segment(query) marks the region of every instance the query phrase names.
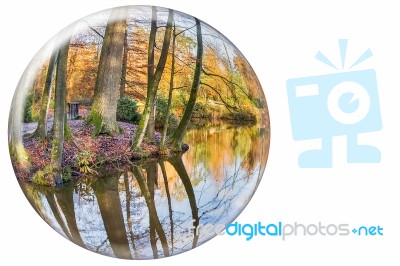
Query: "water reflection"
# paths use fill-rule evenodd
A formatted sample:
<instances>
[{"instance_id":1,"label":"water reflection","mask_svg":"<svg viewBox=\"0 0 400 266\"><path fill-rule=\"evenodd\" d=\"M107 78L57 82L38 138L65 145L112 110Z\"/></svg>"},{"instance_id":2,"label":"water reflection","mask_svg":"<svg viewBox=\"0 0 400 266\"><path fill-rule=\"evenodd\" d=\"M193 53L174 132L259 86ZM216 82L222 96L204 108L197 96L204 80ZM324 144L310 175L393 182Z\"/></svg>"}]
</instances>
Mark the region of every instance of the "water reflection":
<instances>
[{"instance_id":1,"label":"water reflection","mask_svg":"<svg viewBox=\"0 0 400 266\"><path fill-rule=\"evenodd\" d=\"M200 224L228 224L234 220L247 204L259 182L267 159L268 141L266 130L258 127L235 127L222 125L192 130L187 134L186 141L190 146L190 150L184 154L172 158L133 165L128 167L123 171L99 178L86 177L73 184L60 188L49 188L21 182L21 187L32 205L43 219L58 232L78 245L95 252L110 256L127 259L143 259L165 257L180 253L198 246L215 236L215 233L205 232L199 226L199 234L194 233Z\"/></svg>"}]
</instances>

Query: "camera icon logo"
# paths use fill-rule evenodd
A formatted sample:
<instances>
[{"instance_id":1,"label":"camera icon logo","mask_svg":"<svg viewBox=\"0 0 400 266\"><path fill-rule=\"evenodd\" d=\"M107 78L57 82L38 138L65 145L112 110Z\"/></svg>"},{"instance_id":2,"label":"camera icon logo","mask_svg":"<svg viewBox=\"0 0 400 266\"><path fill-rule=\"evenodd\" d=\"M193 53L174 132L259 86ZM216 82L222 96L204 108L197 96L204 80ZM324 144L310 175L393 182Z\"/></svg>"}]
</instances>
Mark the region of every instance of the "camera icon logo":
<instances>
[{"instance_id":1,"label":"camera icon logo","mask_svg":"<svg viewBox=\"0 0 400 266\"><path fill-rule=\"evenodd\" d=\"M376 147L358 144L357 134L361 133L377 131L382 129L377 83L375 70L369 68L368 70L348 71L324 75L297 78L287 80L287 90L293 139L300 140L322 139L322 146L320 150L312 150L306 151L299 155L298 163L300 168L332 168L332 140L333 136L347 135L347 163L379 163L381 159L381 153ZM339 44L343 69L345 64L347 40L339 40ZM369 48L355 63L351 65L349 69L359 64L373 55ZM316 59L338 70L322 53L318 51Z\"/></svg>"}]
</instances>

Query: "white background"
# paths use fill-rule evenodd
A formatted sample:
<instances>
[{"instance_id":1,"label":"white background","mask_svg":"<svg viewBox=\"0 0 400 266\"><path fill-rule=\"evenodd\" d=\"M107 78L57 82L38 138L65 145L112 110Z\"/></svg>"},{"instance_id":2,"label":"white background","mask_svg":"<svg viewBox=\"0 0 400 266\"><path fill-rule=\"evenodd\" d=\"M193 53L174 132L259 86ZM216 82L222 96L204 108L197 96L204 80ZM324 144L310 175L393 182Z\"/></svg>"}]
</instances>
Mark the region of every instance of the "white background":
<instances>
[{"instance_id":1,"label":"white background","mask_svg":"<svg viewBox=\"0 0 400 266\"><path fill-rule=\"evenodd\" d=\"M1 1L0 78L0 136L1 164L0 265L82 265L86 263L93 265L186 265L245 264L274 265L400 265L398 240L400 233L399 153L400 140L399 113L400 41L400 13L395 1L244 1L237 3L219 0L183 1L125 1L121 0L105 1L70 0L66 1ZM210 24L223 33L242 51L254 68L263 86L270 110L272 131L270 156L264 176L259 188L251 202L237 220L242 223L265 222L341 223L348 223L355 226L368 225L379 225L384 228L384 237L304 237L290 238L284 242L279 239L257 237L247 243L244 238L223 236L217 237L196 249L177 256L160 260L133 262L114 259L88 252L66 240L51 229L41 220L28 203L18 185L10 163L7 144L7 118L13 92L23 71L33 56L46 41L61 29L81 17L115 5L145 4L165 6L191 14ZM379 147L382 153L382 163L375 165L346 165L345 160L345 139L340 137L334 140L334 167L330 169L298 169L297 164L297 155L308 147L305 143L292 141L285 84L287 78L336 73L313 58L319 49L336 63L341 62L337 42L339 38L349 38L349 61L353 60L369 47L375 55L356 69L376 68L383 124L382 131L363 136L362 140Z\"/></svg>"}]
</instances>

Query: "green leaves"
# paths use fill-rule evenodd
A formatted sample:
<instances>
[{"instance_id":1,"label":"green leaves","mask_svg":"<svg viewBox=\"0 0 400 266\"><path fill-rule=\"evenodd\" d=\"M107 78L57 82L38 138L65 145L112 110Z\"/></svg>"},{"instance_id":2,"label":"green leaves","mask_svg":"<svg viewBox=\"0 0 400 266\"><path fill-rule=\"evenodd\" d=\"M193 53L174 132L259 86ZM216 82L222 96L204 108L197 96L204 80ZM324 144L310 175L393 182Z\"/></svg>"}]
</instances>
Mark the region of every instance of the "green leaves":
<instances>
[{"instance_id":1,"label":"green leaves","mask_svg":"<svg viewBox=\"0 0 400 266\"><path fill-rule=\"evenodd\" d=\"M95 156L93 152L87 150L83 150L76 154L75 157L75 167L78 168L81 173L91 173L95 172L92 168L95 162Z\"/></svg>"},{"instance_id":2,"label":"green leaves","mask_svg":"<svg viewBox=\"0 0 400 266\"><path fill-rule=\"evenodd\" d=\"M129 97L125 96L125 97L118 99L117 108L117 113L116 113L118 122L119 121L123 121L132 123L137 124L140 120L141 116L137 111L138 106L136 101Z\"/></svg>"}]
</instances>

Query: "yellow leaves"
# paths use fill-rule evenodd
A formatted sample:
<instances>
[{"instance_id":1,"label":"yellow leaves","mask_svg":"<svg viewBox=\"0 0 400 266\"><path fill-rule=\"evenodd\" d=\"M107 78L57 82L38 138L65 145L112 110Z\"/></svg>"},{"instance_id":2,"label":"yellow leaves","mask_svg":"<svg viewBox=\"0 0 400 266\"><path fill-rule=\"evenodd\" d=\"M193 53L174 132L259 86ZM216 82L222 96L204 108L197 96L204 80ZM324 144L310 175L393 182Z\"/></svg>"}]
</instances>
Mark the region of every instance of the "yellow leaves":
<instances>
[{"instance_id":1,"label":"yellow leaves","mask_svg":"<svg viewBox=\"0 0 400 266\"><path fill-rule=\"evenodd\" d=\"M92 168L94 164L95 160L95 156L93 153L93 152L86 150L82 150L76 155L75 156L75 165L79 170L82 173L92 173L96 172Z\"/></svg>"}]
</instances>

